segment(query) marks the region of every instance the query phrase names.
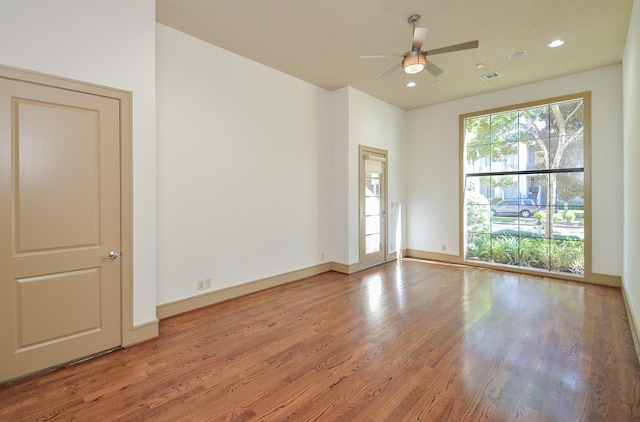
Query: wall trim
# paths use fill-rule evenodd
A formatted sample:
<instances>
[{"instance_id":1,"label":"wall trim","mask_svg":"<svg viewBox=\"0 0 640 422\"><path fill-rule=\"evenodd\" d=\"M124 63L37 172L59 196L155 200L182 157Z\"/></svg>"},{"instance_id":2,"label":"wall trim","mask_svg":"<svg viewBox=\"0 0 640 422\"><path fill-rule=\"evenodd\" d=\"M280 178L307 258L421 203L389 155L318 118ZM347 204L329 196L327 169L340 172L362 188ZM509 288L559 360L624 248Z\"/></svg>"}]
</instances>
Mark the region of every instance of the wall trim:
<instances>
[{"instance_id":1,"label":"wall trim","mask_svg":"<svg viewBox=\"0 0 640 422\"><path fill-rule=\"evenodd\" d=\"M153 338L158 337L159 333L159 322L158 318L153 320L137 325L131 327L129 330L125 331L122 340L122 347L129 347L142 342L149 340Z\"/></svg>"},{"instance_id":2,"label":"wall trim","mask_svg":"<svg viewBox=\"0 0 640 422\"><path fill-rule=\"evenodd\" d=\"M446 254L423 251L411 249L406 249L403 253L403 257L408 258L415 258L427 260L439 261L449 263L462 264L466 264L459 256Z\"/></svg>"},{"instance_id":3,"label":"wall trim","mask_svg":"<svg viewBox=\"0 0 640 422\"><path fill-rule=\"evenodd\" d=\"M410 249L404 251L404 257L436 261L470 266L529 275L546 277L599 285L619 288L622 287L622 281L620 276L607 275L594 273L588 274L583 277L574 276L567 274L556 273L511 267L507 266L501 266L497 264L486 264L481 262L465 261L459 256Z\"/></svg>"},{"instance_id":4,"label":"wall trim","mask_svg":"<svg viewBox=\"0 0 640 422\"><path fill-rule=\"evenodd\" d=\"M328 262L313 266L257 280L199 295L162 304L156 306L156 314L159 319L163 319L203 307L256 292L292 282L323 273L333 271L345 274L352 274L364 269L360 263L348 264L333 262ZM153 321L137 327L144 328L138 337L142 341L157 335L157 325ZM397 260L397 252L387 254L387 262ZM155 325L155 334L152 333Z\"/></svg>"},{"instance_id":5,"label":"wall trim","mask_svg":"<svg viewBox=\"0 0 640 422\"><path fill-rule=\"evenodd\" d=\"M585 280L576 280L579 281L583 281L587 283L600 285L612 287L622 288L622 280L621 276L616 276L603 274L593 273L591 275L585 276Z\"/></svg>"},{"instance_id":6,"label":"wall trim","mask_svg":"<svg viewBox=\"0 0 640 422\"><path fill-rule=\"evenodd\" d=\"M334 271L349 275L363 270L370 267L375 266L380 264L380 263L369 266L365 266L360 262L349 264L344 264L335 262L331 262L330 264L332 272ZM394 261L398 259L398 252L387 253L384 263Z\"/></svg>"},{"instance_id":7,"label":"wall trim","mask_svg":"<svg viewBox=\"0 0 640 422\"><path fill-rule=\"evenodd\" d=\"M625 283L624 282L621 289L622 291L623 301L626 309L627 317L630 328L635 349L637 356L640 361L640 327L638 324L639 321L634 317L633 310L631 306L629 301L628 294L625 287Z\"/></svg>"},{"instance_id":8,"label":"wall trim","mask_svg":"<svg viewBox=\"0 0 640 422\"><path fill-rule=\"evenodd\" d=\"M332 270L333 263L325 263L273 276L225 288L211 292L159 305L156 308L156 314L159 319L167 318L176 315L210 305L256 292L280 285L296 281Z\"/></svg>"},{"instance_id":9,"label":"wall trim","mask_svg":"<svg viewBox=\"0 0 640 422\"><path fill-rule=\"evenodd\" d=\"M334 271L344 274L351 274L357 271L356 268L360 265L359 263L351 264L352 265L334 262L331 262L330 265L331 270Z\"/></svg>"}]
</instances>

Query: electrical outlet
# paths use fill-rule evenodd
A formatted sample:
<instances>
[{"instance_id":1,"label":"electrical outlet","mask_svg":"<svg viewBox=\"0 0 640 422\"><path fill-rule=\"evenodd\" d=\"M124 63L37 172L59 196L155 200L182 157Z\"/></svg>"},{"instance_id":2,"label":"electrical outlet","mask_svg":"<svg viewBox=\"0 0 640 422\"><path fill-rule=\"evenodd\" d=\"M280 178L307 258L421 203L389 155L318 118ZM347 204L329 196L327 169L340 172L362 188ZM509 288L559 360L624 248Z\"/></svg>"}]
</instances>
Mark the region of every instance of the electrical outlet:
<instances>
[{"instance_id":1,"label":"electrical outlet","mask_svg":"<svg viewBox=\"0 0 640 422\"><path fill-rule=\"evenodd\" d=\"M197 282L197 289L200 290L204 290L205 283L204 280L201 280Z\"/></svg>"},{"instance_id":2,"label":"electrical outlet","mask_svg":"<svg viewBox=\"0 0 640 422\"><path fill-rule=\"evenodd\" d=\"M206 289L210 289L211 287L211 280L212 279L208 278L204 280L204 288Z\"/></svg>"},{"instance_id":3,"label":"electrical outlet","mask_svg":"<svg viewBox=\"0 0 640 422\"><path fill-rule=\"evenodd\" d=\"M324 261L325 259L325 255L323 252L321 255L321 261Z\"/></svg>"},{"instance_id":4,"label":"electrical outlet","mask_svg":"<svg viewBox=\"0 0 640 422\"><path fill-rule=\"evenodd\" d=\"M446 244L442 244L441 247L442 251L446 251Z\"/></svg>"}]
</instances>

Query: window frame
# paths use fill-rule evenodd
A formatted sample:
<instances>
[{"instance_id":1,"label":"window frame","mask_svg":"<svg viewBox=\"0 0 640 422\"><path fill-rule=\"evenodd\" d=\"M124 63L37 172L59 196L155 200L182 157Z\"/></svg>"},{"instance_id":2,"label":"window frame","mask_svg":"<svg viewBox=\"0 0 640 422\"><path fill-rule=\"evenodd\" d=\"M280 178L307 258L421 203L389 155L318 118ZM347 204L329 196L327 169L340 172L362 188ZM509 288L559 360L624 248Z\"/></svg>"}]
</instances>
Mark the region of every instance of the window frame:
<instances>
[{"instance_id":1,"label":"window frame","mask_svg":"<svg viewBox=\"0 0 640 422\"><path fill-rule=\"evenodd\" d=\"M539 275L570 280L592 282L599 284L610 284L606 277L592 273L592 186L591 179L592 159L591 155L592 113L591 92L587 91L562 96L549 98L468 113L459 115L459 240L460 244L459 257L460 261L467 265L496 269L507 270L511 272L533 275ZM534 268L514 266L466 259L466 218L465 206L466 150L465 135L466 131L465 119L501 113L572 100L583 99L584 114L583 129L584 155L584 269L584 273L581 275Z\"/></svg>"}]
</instances>

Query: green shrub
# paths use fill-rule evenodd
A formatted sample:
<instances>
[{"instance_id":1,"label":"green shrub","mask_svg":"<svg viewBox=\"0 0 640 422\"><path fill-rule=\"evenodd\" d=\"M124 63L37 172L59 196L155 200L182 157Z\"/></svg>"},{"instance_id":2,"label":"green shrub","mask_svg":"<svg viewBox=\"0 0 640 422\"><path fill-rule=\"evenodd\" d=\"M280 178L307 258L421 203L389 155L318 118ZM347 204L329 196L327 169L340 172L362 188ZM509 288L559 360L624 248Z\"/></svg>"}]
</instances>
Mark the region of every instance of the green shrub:
<instances>
[{"instance_id":1,"label":"green shrub","mask_svg":"<svg viewBox=\"0 0 640 422\"><path fill-rule=\"evenodd\" d=\"M473 191L466 191L465 194L466 216L467 224L467 232L485 233L489 232L491 214L488 200L482 195Z\"/></svg>"},{"instance_id":2,"label":"green shrub","mask_svg":"<svg viewBox=\"0 0 640 422\"><path fill-rule=\"evenodd\" d=\"M521 232L518 236L514 230L504 230L495 235L472 233L468 237L467 259L532 268L544 269L553 271L580 274L584 274L584 243L575 236L563 236L549 240L531 233Z\"/></svg>"},{"instance_id":3,"label":"green shrub","mask_svg":"<svg viewBox=\"0 0 640 422\"><path fill-rule=\"evenodd\" d=\"M518 265L519 247L519 238L515 236L500 236L492 238L492 242L491 255L493 262L502 264L513 265Z\"/></svg>"},{"instance_id":4,"label":"green shrub","mask_svg":"<svg viewBox=\"0 0 640 422\"><path fill-rule=\"evenodd\" d=\"M531 231L523 231L507 229L491 233L490 229L491 219L489 204L489 200L482 195L472 191L466 191L465 202L467 210L467 238L466 259L532 268L544 269L553 271L580 274L584 274L584 242L578 236L554 235L552 239L547 239L540 235ZM571 211L564 214L568 222L571 214L578 218L583 215L583 211ZM539 221L545 220L546 211L538 211L533 216ZM560 221L555 218L562 214L556 214L553 221Z\"/></svg>"},{"instance_id":5,"label":"green shrub","mask_svg":"<svg viewBox=\"0 0 640 422\"><path fill-rule=\"evenodd\" d=\"M550 268L552 271L567 272L582 274L584 271L584 244L582 241L570 240L553 240L551 246L551 257Z\"/></svg>"},{"instance_id":6,"label":"green shrub","mask_svg":"<svg viewBox=\"0 0 640 422\"><path fill-rule=\"evenodd\" d=\"M568 222L572 222L576 217L575 213L571 211L567 211L566 213L565 211L564 217Z\"/></svg>"},{"instance_id":7,"label":"green shrub","mask_svg":"<svg viewBox=\"0 0 640 422\"><path fill-rule=\"evenodd\" d=\"M483 261L489 261L491 254L490 229L490 223L491 217L489 203L486 197L473 191L466 191L465 196L467 232L467 259Z\"/></svg>"},{"instance_id":8,"label":"green shrub","mask_svg":"<svg viewBox=\"0 0 640 422\"><path fill-rule=\"evenodd\" d=\"M520 256L519 262L520 266L527 267L545 269L549 267L549 250L548 243L540 238L535 239L531 238L521 239Z\"/></svg>"},{"instance_id":9,"label":"green shrub","mask_svg":"<svg viewBox=\"0 0 640 422\"><path fill-rule=\"evenodd\" d=\"M490 262L491 258L491 235L484 233L469 233L467 240L467 259L488 262Z\"/></svg>"}]
</instances>

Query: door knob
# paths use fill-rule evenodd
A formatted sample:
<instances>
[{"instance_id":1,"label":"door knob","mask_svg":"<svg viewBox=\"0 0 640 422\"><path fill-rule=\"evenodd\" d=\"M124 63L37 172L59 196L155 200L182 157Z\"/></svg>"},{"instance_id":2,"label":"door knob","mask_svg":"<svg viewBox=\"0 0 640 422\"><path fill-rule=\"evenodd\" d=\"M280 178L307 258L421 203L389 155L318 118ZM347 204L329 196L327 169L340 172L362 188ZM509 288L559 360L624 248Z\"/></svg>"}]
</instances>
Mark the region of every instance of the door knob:
<instances>
[{"instance_id":1,"label":"door knob","mask_svg":"<svg viewBox=\"0 0 640 422\"><path fill-rule=\"evenodd\" d=\"M108 255L108 259L114 259L118 258L119 255L118 252L114 251L111 251Z\"/></svg>"}]
</instances>

